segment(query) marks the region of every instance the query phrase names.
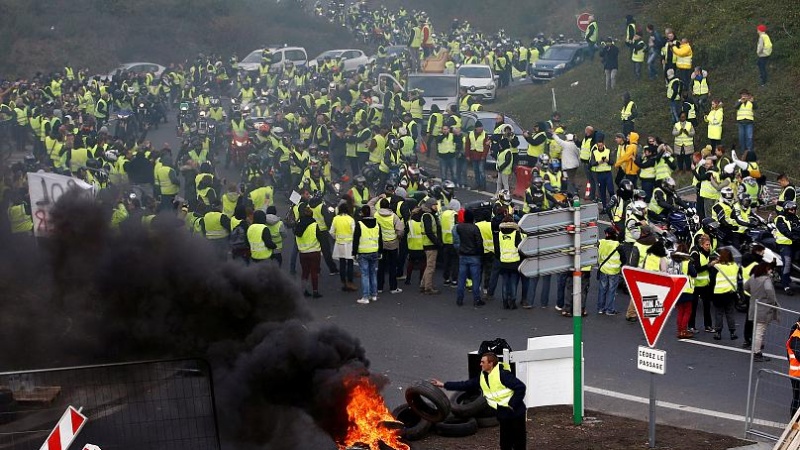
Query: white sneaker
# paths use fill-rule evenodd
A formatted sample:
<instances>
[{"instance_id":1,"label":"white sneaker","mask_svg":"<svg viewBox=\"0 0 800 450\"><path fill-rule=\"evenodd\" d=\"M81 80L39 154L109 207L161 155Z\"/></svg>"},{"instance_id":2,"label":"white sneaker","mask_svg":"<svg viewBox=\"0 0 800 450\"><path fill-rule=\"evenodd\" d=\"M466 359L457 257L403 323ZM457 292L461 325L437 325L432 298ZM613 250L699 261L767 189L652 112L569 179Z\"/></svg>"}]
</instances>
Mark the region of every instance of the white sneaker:
<instances>
[{"instance_id":1,"label":"white sneaker","mask_svg":"<svg viewBox=\"0 0 800 450\"><path fill-rule=\"evenodd\" d=\"M390 293L392 294L397 294L402 293L402 289L398 288L394 290L391 290Z\"/></svg>"},{"instance_id":2,"label":"white sneaker","mask_svg":"<svg viewBox=\"0 0 800 450\"><path fill-rule=\"evenodd\" d=\"M357 303L362 304L369 304L370 302L368 298L362 297L357 300Z\"/></svg>"},{"instance_id":3,"label":"white sneaker","mask_svg":"<svg viewBox=\"0 0 800 450\"><path fill-rule=\"evenodd\" d=\"M375 302L379 299L378 298L377 296L373 296L375 297L370 297L369 301L374 302Z\"/></svg>"}]
</instances>

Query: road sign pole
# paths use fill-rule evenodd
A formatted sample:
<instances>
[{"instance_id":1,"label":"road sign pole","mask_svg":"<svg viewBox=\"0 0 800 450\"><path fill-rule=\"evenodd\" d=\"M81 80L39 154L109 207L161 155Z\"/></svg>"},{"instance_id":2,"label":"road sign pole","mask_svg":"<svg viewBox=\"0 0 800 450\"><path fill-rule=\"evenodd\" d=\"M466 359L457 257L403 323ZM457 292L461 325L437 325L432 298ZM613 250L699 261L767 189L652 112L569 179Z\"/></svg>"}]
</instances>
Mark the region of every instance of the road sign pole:
<instances>
[{"instance_id":1,"label":"road sign pole","mask_svg":"<svg viewBox=\"0 0 800 450\"><path fill-rule=\"evenodd\" d=\"M573 205L574 209L574 216L575 236L574 249L575 253L573 275L573 327L574 371L573 378L574 382L573 397L573 416L574 424L578 425L582 424L583 400L582 377L582 310L581 285L581 263L580 200L576 198Z\"/></svg>"},{"instance_id":2,"label":"road sign pole","mask_svg":"<svg viewBox=\"0 0 800 450\"><path fill-rule=\"evenodd\" d=\"M655 436L656 432L656 421L655 417L656 411L656 392L655 375L657 374L650 372L650 388L649 411L649 448L655 448L656 444Z\"/></svg>"}]
</instances>

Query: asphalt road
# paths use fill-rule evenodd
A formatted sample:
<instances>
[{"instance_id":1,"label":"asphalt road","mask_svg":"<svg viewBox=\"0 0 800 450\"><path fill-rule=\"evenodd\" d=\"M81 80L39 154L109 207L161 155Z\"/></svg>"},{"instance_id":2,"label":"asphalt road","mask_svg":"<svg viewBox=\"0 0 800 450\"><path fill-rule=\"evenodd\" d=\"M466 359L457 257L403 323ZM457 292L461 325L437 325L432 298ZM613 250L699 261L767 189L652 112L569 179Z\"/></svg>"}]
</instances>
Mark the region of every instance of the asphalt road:
<instances>
[{"instance_id":1,"label":"asphalt road","mask_svg":"<svg viewBox=\"0 0 800 450\"><path fill-rule=\"evenodd\" d=\"M341 292L338 277L329 276L324 263L321 284L323 298L308 302L316 318L315 325L336 324L359 338L366 349L374 371L385 374L392 382L384 392L388 404L392 407L404 402L403 389L414 381L434 377L451 381L467 377L467 352L476 351L482 340L504 337L515 350L524 349L528 338L556 334L572 334L572 320L563 318L554 311L556 283L554 278L551 290L550 307L544 310L538 306L530 310L503 310L498 299L479 309L455 305L455 289L442 287L440 296L423 296L418 293L418 279L410 285L400 285L405 290L400 295L380 294L378 302L367 305L356 304L357 295ZM740 348L741 341L712 341L710 333L700 333L692 343L677 342L673 314L657 347L667 351L667 375L657 377L658 399L672 404L659 408L657 415L660 422L741 436L743 432L749 370L749 355ZM589 315L584 321L586 409L646 419L650 375L636 368L637 346L646 344L639 324L626 322L623 314L612 316L596 316L597 289L594 280L589 295ZM774 385L765 384L756 417L766 421L786 423L791 395L787 380L780 380ZM180 147L172 123L152 132L150 138L156 148L168 141L174 150ZM768 335L768 352L784 357L785 330L774 327ZM472 191L461 191L456 196L463 202L488 198L485 194ZM780 296L779 301L785 308L800 310L800 300ZM786 361L773 359L766 366L783 373L788 369ZM617 310L624 311L628 301L626 295L619 290L617 297ZM737 314L739 334L743 332L744 314ZM237 179L237 174L219 169L229 179ZM795 320L784 314L782 325ZM285 204L279 203L279 214L285 214ZM442 276L437 273L436 282L441 286Z\"/></svg>"}]
</instances>

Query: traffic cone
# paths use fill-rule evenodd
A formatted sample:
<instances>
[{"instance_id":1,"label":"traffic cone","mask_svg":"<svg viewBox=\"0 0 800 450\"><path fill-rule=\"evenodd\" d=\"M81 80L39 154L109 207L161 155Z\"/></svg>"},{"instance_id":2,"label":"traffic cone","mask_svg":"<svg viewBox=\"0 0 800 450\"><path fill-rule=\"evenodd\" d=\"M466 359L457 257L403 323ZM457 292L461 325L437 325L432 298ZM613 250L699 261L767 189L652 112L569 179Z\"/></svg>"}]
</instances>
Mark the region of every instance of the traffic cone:
<instances>
[{"instance_id":1,"label":"traffic cone","mask_svg":"<svg viewBox=\"0 0 800 450\"><path fill-rule=\"evenodd\" d=\"M587 199L591 198L590 197L591 191L591 182L589 181L587 181L586 185L584 198Z\"/></svg>"}]
</instances>

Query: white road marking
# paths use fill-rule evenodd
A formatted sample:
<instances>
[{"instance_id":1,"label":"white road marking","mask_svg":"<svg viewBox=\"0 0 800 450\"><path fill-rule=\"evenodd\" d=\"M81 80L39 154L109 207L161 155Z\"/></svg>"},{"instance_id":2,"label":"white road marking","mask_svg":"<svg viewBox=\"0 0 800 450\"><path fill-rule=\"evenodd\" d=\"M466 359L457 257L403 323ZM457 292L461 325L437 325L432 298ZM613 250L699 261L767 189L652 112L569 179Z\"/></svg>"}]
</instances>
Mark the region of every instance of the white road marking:
<instances>
[{"instance_id":1,"label":"white road marking","mask_svg":"<svg viewBox=\"0 0 800 450\"><path fill-rule=\"evenodd\" d=\"M657 406L678 411L741 422L745 422L745 416L733 414L701 408L658 400L656 401ZM649 404L649 399L624 393L588 386L584 386L585 391L594 394L642 404ZM787 424L760 419L754 419L752 424L780 429L785 428Z\"/></svg>"},{"instance_id":2,"label":"white road marking","mask_svg":"<svg viewBox=\"0 0 800 450\"><path fill-rule=\"evenodd\" d=\"M716 348L743 353L750 354L751 351L743 348L739 348L706 342L688 339L681 339L680 342L693 344ZM765 355L773 359L788 361L786 357L778 355L773 354L765 353Z\"/></svg>"}]
</instances>

